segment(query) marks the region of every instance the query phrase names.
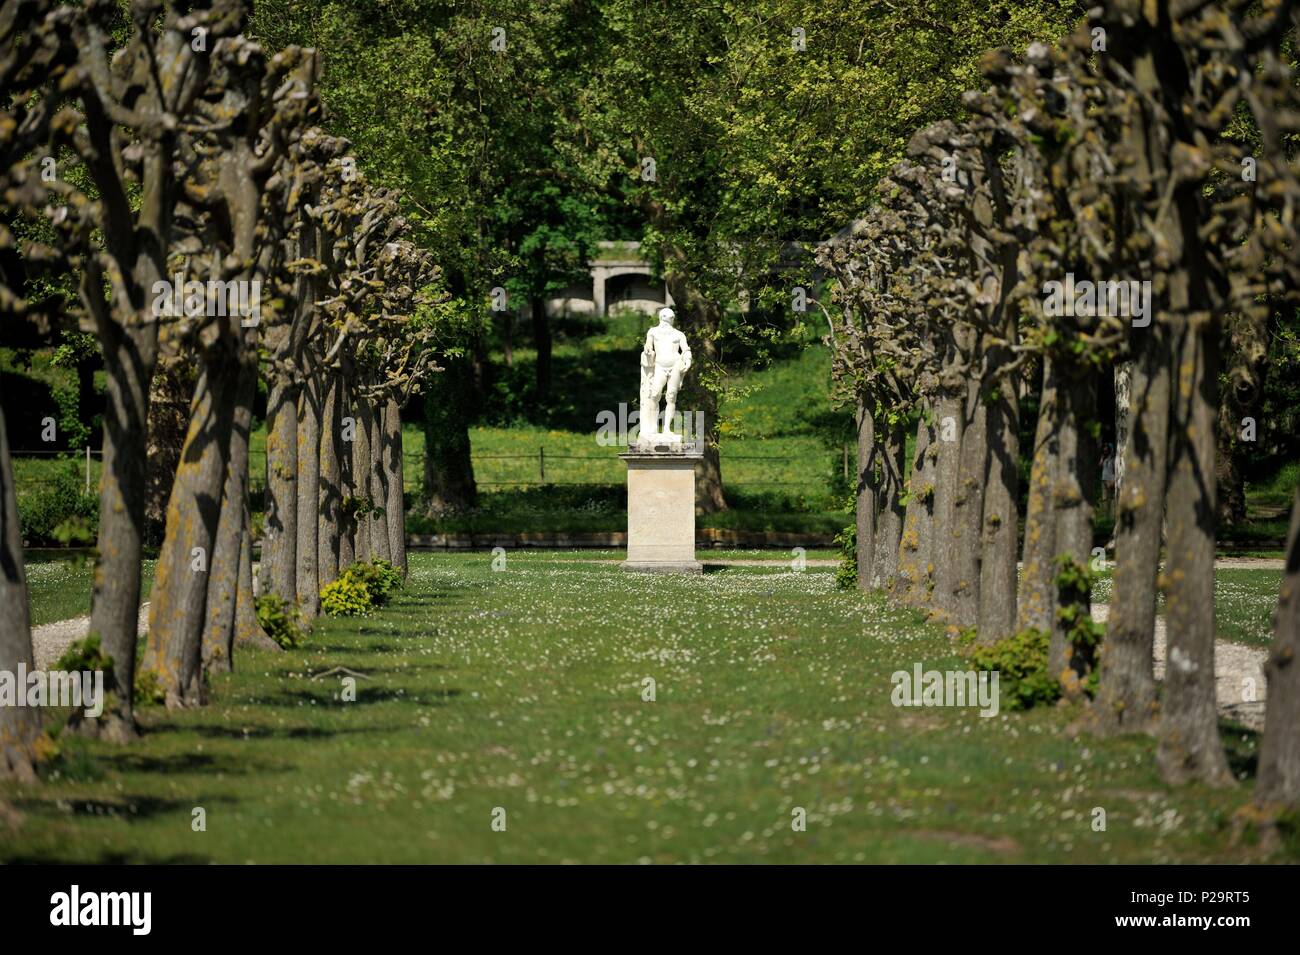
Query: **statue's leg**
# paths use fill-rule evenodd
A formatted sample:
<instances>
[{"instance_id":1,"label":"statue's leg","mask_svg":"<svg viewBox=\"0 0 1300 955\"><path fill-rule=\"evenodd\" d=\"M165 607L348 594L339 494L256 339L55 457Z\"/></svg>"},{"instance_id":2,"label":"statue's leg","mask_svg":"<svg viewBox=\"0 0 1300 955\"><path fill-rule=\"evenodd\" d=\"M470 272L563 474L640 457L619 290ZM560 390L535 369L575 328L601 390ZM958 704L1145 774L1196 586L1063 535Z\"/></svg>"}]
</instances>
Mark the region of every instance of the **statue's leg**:
<instances>
[{"instance_id":1,"label":"statue's leg","mask_svg":"<svg viewBox=\"0 0 1300 955\"><path fill-rule=\"evenodd\" d=\"M663 432L668 433L673 433L673 420L676 409L676 401L681 379L681 370L675 366L669 375L667 383L667 394L665 404Z\"/></svg>"},{"instance_id":2,"label":"statue's leg","mask_svg":"<svg viewBox=\"0 0 1300 955\"><path fill-rule=\"evenodd\" d=\"M658 406L660 397L663 392L667 376L664 370L656 367L648 389L648 399L647 406L643 407L641 418L641 435L653 435L661 433L658 420Z\"/></svg>"}]
</instances>

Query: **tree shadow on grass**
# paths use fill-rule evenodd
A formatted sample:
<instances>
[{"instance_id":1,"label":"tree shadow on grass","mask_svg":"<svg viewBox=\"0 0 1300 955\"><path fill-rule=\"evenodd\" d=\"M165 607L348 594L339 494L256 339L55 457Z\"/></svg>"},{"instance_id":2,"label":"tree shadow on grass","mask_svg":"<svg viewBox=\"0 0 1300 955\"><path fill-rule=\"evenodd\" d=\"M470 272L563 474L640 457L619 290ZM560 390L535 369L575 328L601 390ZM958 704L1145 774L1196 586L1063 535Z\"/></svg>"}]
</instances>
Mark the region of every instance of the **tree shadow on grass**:
<instances>
[{"instance_id":1,"label":"tree shadow on grass","mask_svg":"<svg viewBox=\"0 0 1300 955\"><path fill-rule=\"evenodd\" d=\"M218 739L289 739L293 740L312 739L328 739L339 735L383 733L391 730L384 727L352 727L337 729L328 729L311 726L269 728L261 726L251 727L208 726L174 726L158 727L153 732L192 732L205 738Z\"/></svg>"},{"instance_id":2,"label":"tree shadow on grass","mask_svg":"<svg viewBox=\"0 0 1300 955\"><path fill-rule=\"evenodd\" d=\"M183 801L144 795L128 795L116 800L82 799L57 797L29 798L14 801L13 805L21 812L53 818L82 817L118 818L130 821L154 818L172 813L182 813L188 817L194 808L193 800ZM239 801L229 796L209 796L204 797L204 804L234 804Z\"/></svg>"},{"instance_id":3,"label":"tree shadow on grass","mask_svg":"<svg viewBox=\"0 0 1300 955\"><path fill-rule=\"evenodd\" d=\"M135 753L122 753L114 755L101 755L97 757L100 762L109 765L116 773L141 772L168 775L191 773L219 773L225 775L240 776L284 773L290 769L286 764L269 764L248 759L245 755L236 760L225 756L220 758L204 753L188 753L158 757Z\"/></svg>"},{"instance_id":4,"label":"tree shadow on grass","mask_svg":"<svg viewBox=\"0 0 1300 955\"><path fill-rule=\"evenodd\" d=\"M277 696L258 701L261 705L293 707L297 708L304 704L332 708L389 702L401 702L424 706L446 706L449 700L463 694L459 689L442 689L404 692L399 689L384 687L358 687L355 701L344 701L336 690L330 690L323 695L306 690L296 690L284 691Z\"/></svg>"},{"instance_id":5,"label":"tree shadow on grass","mask_svg":"<svg viewBox=\"0 0 1300 955\"><path fill-rule=\"evenodd\" d=\"M1219 719L1220 736L1223 742L1230 771L1235 779L1253 778L1257 775L1258 753L1261 736L1257 731L1228 719Z\"/></svg>"},{"instance_id":6,"label":"tree shadow on grass","mask_svg":"<svg viewBox=\"0 0 1300 955\"><path fill-rule=\"evenodd\" d=\"M11 865L68 865L72 864L113 865L209 865L212 861L210 857L188 853L181 853L162 856L156 856L137 851L128 851L106 850L98 856L88 860L55 857L47 854L35 855L21 855L2 858L3 863Z\"/></svg>"}]
</instances>

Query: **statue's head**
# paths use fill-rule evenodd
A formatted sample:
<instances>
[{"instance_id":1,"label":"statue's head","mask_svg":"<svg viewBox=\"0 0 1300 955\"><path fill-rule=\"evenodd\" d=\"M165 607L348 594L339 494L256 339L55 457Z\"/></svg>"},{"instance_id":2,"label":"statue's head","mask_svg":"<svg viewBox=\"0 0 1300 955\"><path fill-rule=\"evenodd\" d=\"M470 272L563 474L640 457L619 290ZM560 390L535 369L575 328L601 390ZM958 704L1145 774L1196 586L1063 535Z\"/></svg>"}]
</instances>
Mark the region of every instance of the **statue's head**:
<instances>
[{"instance_id":1,"label":"statue's head","mask_svg":"<svg viewBox=\"0 0 1300 955\"><path fill-rule=\"evenodd\" d=\"M664 307L659 310L658 314L659 322L672 326L675 320L675 313L673 309L669 307Z\"/></svg>"}]
</instances>

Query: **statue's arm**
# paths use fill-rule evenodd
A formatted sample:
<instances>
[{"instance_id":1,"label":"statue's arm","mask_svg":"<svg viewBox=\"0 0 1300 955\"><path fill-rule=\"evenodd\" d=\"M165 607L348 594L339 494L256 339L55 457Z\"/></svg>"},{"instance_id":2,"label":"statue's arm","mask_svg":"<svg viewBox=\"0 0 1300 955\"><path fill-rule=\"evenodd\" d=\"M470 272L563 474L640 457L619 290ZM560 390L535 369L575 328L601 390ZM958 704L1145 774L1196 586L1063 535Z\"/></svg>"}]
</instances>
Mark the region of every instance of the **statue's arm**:
<instances>
[{"instance_id":1,"label":"statue's arm","mask_svg":"<svg viewBox=\"0 0 1300 955\"><path fill-rule=\"evenodd\" d=\"M690 368L692 361L692 355L686 337L682 334L679 338L681 352L681 370L684 374Z\"/></svg>"}]
</instances>

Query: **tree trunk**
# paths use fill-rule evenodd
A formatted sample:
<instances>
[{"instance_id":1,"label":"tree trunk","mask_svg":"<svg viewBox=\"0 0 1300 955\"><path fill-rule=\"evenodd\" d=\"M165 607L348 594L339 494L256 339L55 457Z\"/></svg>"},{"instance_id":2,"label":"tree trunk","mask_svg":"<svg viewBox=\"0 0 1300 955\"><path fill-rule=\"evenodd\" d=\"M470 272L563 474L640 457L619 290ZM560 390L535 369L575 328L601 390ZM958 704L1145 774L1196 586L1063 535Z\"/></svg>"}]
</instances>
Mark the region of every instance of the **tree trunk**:
<instances>
[{"instance_id":1,"label":"tree trunk","mask_svg":"<svg viewBox=\"0 0 1300 955\"><path fill-rule=\"evenodd\" d=\"M241 368L220 513L209 571L205 626L202 645L202 665L205 673L231 671L240 583L241 562L244 557L246 516L248 508L248 445L256 393L257 373L256 352L246 357Z\"/></svg>"},{"instance_id":2,"label":"tree trunk","mask_svg":"<svg viewBox=\"0 0 1300 955\"><path fill-rule=\"evenodd\" d=\"M273 382L268 396L266 430L266 502L259 573L262 593L273 594L291 603L297 601L297 478L298 462L297 409L300 389L278 376Z\"/></svg>"},{"instance_id":3,"label":"tree trunk","mask_svg":"<svg viewBox=\"0 0 1300 955\"><path fill-rule=\"evenodd\" d=\"M371 405L370 424L370 444L372 463L370 474L370 497L376 509L371 513L369 523L369 545L372 558L392 562L388 526L389 501L385 459L385 424L386 402Z\"/></svg>"},{"instance_id":4,"label":"tree trunk","mask_svg":"<svg viewBox=\"0 0 1300 955\"><path fill-rule=\"evenodd\" d=\"M102 328L101 345L107 374L99 510L99 526L89 633L100 635L102 651L114 660L111 684L117 713L105 713L98 722L98 735L123 741L134 736L133 697L141 582L142 535L144 523L149 393L157 346L157 325L148 323L126 330L113 323Z\"/></svg>"},{"instance_id":5,"label":"tree trunk","mask_svg":"<svg viewBox=\"0 0 1300 955\"><path fill-rule=\"evenodd\" d=\"M705 421L703 457L696 467L695 504L697 515L704 515L726 510L728 506L724 496L720 457L720 433L718 419L718 396L710 389L700 386L690 392L697 398Z\"/></svg>"},{"instance_id":6,"label":"tree trunk","mask_svg":"<svg viewBox=\"0 0 1300 955\"><path fill-rule=\"evenodd\" d=\"M167 502L186 434L191 399L196 381L195 363L187 357L169 356L159 360L151 384L149 411L146 490L145 495L145 542L151 546L160 546L164 535Z\"/></svg>"},{"instance_id":7,"label":"tree trunk","mask_svg":"<svg viewBox=\"0 0 1300 955\"><path fill-rule=\"evenodd\" d=\"M425 446L424 479L427 505L431 514L454 513L477 506L477 489L474 478L468 427L474 405L473 396L472 372L467 357L450 357L444 360L444 370L431 378L425 397Z\"/></svg>"},{"instance_id":8,"label":"tree trunk","mask_svg":"<svg viewBox=\"0 0 1300 955\"><path fill-rule=\"evenodd\" d=\"M1116 364L1114 371L1115 411L1115 433L1116 437L1114 462L1115 484L1113 494L1113 509L1118 523L1118 504L1127 468L1125 453L1129 440L1135 362L1131 360Z\"/></svg>"},{"instance_id":9,"label":"tree trunk","mask_svg":"<svg viewBox=\"0 0 1300 955\"><path fill-rule=\"evenodd\" d=\"M906 465L905 427L901 422L887 425L881 451L882 480L879 499L873 563L870 575L872 588L891 590L897 573L899 552L904 517L902 499L903 481Z\"/></svg>"},{"instance_id":10,"label":"tree trunk","mask_svg":"<svg viewBox=\"0 0 1300 955\"><path fill-rule=\"evenodd\" d=\"M1093 372L1089 369L1073 369L1064 373L1057 393L1059 450L1056 480L1052 495L1056 525L1052 567L1053 585L1057 588L1056 611L1051 622L1051 639L1049 643L1049 673L1061 677L1068 691L1078 693L1079 682L1066 673L1068 668L1080 680L1095 667L1095 646L1077 639L1073 629L1090 616L1090 587L1072 587L1066 594L1056 582L1063 569L1056 561L1069 560L1086 571L1090 565L1092 541L1092 521L1097 485L1097 447L1089 426L1096 419L1096 395Z\"/></svg>"},{"instance_id":11,"label":"tree trunk","mask_svg":"<svg viewBox=\"0 0 1300 955\"><path fill-rule=\"evenodd\" d=\"M1276 615L1274 641L1265 667L1267 685L1265 731L1259 754L1259 764L1254 802L1268 814L1273 815L1300 808L1300 652L1300 487L1293 502L1286 552L1286 569L1281 587Z\"/></svg>"},{"instance_id":12,"label":"tree trunk","mask_svg":"<svg viewBox=\"0 0 1300 955\"><path fill-rule=\"evenodd\" d=\"M1176 333L1174 346L1169 477L1167 506L1168 556L1164 575L1168 640L1168 661L1162 699L1157 762L1166 781L1175 784L1197 780L1212 786L1230 785L1232 780L1217 729L1214 658L1215 625L1214 596L1215 526L1215 411L1218 370L1214 329L1190 322Z\"/></svg>"},{"instance_id":13,"label":"tree trunk","mask_svg":"<svg viewBox=\"0 0 1300 955\"><path fill-rule=\"evenodd\" d=\"M280 648L263 633L257 618L252 573L252 549L251 516L249 508L245 506L242 523L240 562L234 632L234 647L269 645L276 649Z\"/></svg>"},{"instance_id":14,"label":"tree trunk","mask_svg":"<svg viewBox=\"0 0 1300 955\"><path fill-rule=\"evenodd\" d=\"M934 499L932 538L933 587L930 597L930 606L945 618L951 616L955 558L953 536L955 524L962 441L963 403L961 395L950 391L942 394L936 406L936 431L938 451L935 462Z\"/></svg>"},{"instance_id":15,"label":"tree trunk","mask_svg":"<svg viewBox=\"0 0 1300 955\"><path fill-rule=\"evenodd\" d=\"M338 455L340 492L338 566L340 572L355 561L356 516L354 502L349 500L355 495L355 409L356 404L350 378L344 377L338 380L337 414L340 424L335 447ZM344 441L344 418L352 418L352 436Z\"/></svg>"},{"instance_id":16,"label":"tree trunk","mask_svg":"<svg viewBox=\"0 0 1300 955\"><path fill-rule=\"evenodd\" d=\"M383 412L384 432L383 458L387 505L385 510L390 559L405 577L407 571L405 522L403 437L400 405L390 398Z\"/></svg>"},{"instance_id":17,"label":"tree trunk","mask_svg":"<svg viewBox=\"0 0 1300 955\"><path fill-rule=\"evenodd\" d=\"M1162 323L1154 323L1151 327L1133 335L1137 358L1132 364L1130 394L1133 407L1124 407L1122 417L1131 423L1116 458L1115 553L1112 601L1100 661L1100 678L1093 722L1096 733L1153 732L1156 718L1156 687L1153 669L1156 593L1167 474L1170 395L1170 360L1167 331ZM1117 385L1117 422L1121 417L1122 399Z\"/></svg>"},{"instance_id":18,"label":"tree trunk","mask_svg":"<svg viewBox=\"0 0 1300 955\"><path fill-rule=\"evenodd\" d=\"M984 488L988 467L987 407L983 399L981 382L973 378L968 384L964 402L961 447L958 463L958 476L953 506L951 533L945 544L952 549L951 560L946 564L950 576L947 582L950 592L944 599L953 623L963 628L974 628L978 622Z\"/></svg>"},{"instance_id":19,"label":"tree trunk","mask_svg":"<svg viewBox=\"0 0 1300 955\"><path fill-rule=\"evenodd\" d=\"M155 673L169 708L201 704L205 696L201 670L201 648L210 568L225 479L228 447L235 407L237 368L232 360L219 358L206 364L196 387L186 441L169 500L166 532L156 571L150 606L149 631L143 667Z\"/></svg>"},{"instance_id":20,"label":"tree trunk","mask_svg":"<svg viewBox=\"0 0 1300 955\"><path fill-rule=\"evenodd\" d=\"M373 464L371 442L373 434L373 412L368 400L363 399L356 402L353 409L356 423L352 452L353 496L358 502L360 507L354 526L354 560L360 562L369 561L373 555L370 548L370 527L373 522L373 515L370 510L374 503L372 495Z\"/></svg>"},{"instance_id":21,"label":"tree trunk","mask_svg":"<svg viewBox=\"0 0 1300 955\"><path fill-rule=\"evenodd\" d=\"M328 379L326 395L322 413L320 452L321 507L318 522L318 574L321 587L336 580L339 574L342 521L343 476L341 466L345 446L341 439L340 406L342 391L340 377L331 374Z\"/></svg>"},{"instance_id":22,"label":"tree trunk","mask_svg":"<svg viewBox=\"0 0 1300 955\"><path fill-rule=\"evenodd\" d=\"M34 667L25 566L16 500L16 493L4 413L0 409L0 670L15 675L20 665L30 672ZM23 706L0 706L0 778L13 777L25 782L34 782L39 743L42 731L39 710ZM25 692L25 688L17 687L16 692Z\"/></svg>"},{"instance_id":23,"label":"tree trunk","mask_svg":"<svg viewBox=\"0 0 1300 955\"><path fill-rule=\"evenodd\" d=\"M536 360L536 397L539 402L544 402L549 395L551 383L553 342L550 324L545 309L545 300L540 296L534 296L531 300L531 313L533 336L537 355Z\"/></svg>"},{"instance_id":24,"label":"tree trunk","mask_svg":"<svg viewBox=\"0 0 1300 955\"><path fill-rule=\"evenodd\" d=\"M876 449L874 418L860 397L856 411L857 451L857 479L855 509L856 555L858 588L864 592L871 591L871 572L874 558L877 502Z\"/></svg>"},{"instance_id":25,"label":"tree trunk","mask_svg":"<svg viewBox=\"0 0 1300 955\"><path fill-rule=\"evenodd\" d=\"M1034 629L1049 634L1054 626L1056 603L1055 570L1053 564L1056 547L1056 526L1053 496L1057 478L1059 451L1057 375L1050 358L1043 358L1043 380L1031 467L1024 535L1022 568L1016 630Z\"/></svg>"},{"instance_id":26,"label":"tree trunk","mask_svg":"<svg viewBox=\"0 0 1300 955\"><path fill-rule=\"evenodd\" d=\"M1219 520L1226 525L1246 521L1245 466L1257 445L1242 436L1247 417L1253 421L1257 432L1269 355L1268 351L1270 336L1268 312L1231 316L1230 352L1225 372L1221 377L1226 386L1220 402L1217 462L1218 508ZM1259 441L1257 433L1252 438Z\"/></svg>"},{"instance_id":27,"label":"tree trunk","mask_svg":"<svg viewBox=\"0 0 1300 955\"><path fill-rule=\"evenodd\" d=\"M320 506L320 464L322 383L319 375L313 375L305 382L299 397L297 416L297 504L296 589L299 611L308 623L319 614L318 537Z\"/></svg>"},{"instance_id":28,"label":"tree trunk","mask_svg":"<svg viewBox=\"0 0 1300 955\"><path fill-rule=\"evenodd\" d=\"M988 645L1012 635L1015 630L1017 604L1017 556L1018 534L1017 506L1019 491L1019 405L1014 381L1002 380L987 409L988 468L983 499L982 532L979 587L978 638L980 643Z\"/></svg>"},{"instance_id":29,"label":"tree trunk","mask_svg":"<svg viewBox=\"0 0 1300 955\"><path fill-rule=\"evenodd\" d=\"M918 422L910 484L910 489L899 553L899 584L902 601L913 606L927 603L931 568L934 461L938 448L934 445L935 433L934 426L929 422L923 409Z\"/></svg>"},{"instance_id":30,"label":"tree trunk","mask_svg":"<svg viewBox=\"0 0 1300 955\"><path fill-rule=\"evenodd\" d=\"M686 260L679 250L673 248L668 254L675 264L665 276L666 286L674 301L679 318L677 326L687 337L694 357L690 374L692 382L684 385L679 400L679 412L689 414L692 402L704 416L704 437L703 460L696 466L695 505L698 516L713 513L727 509L723 486L720 461L719 401L716 391L702 383L703 371L717 364L717 335L722 316L721 308L699 291L684 269Z\"/></svg>"}]
</instances>

